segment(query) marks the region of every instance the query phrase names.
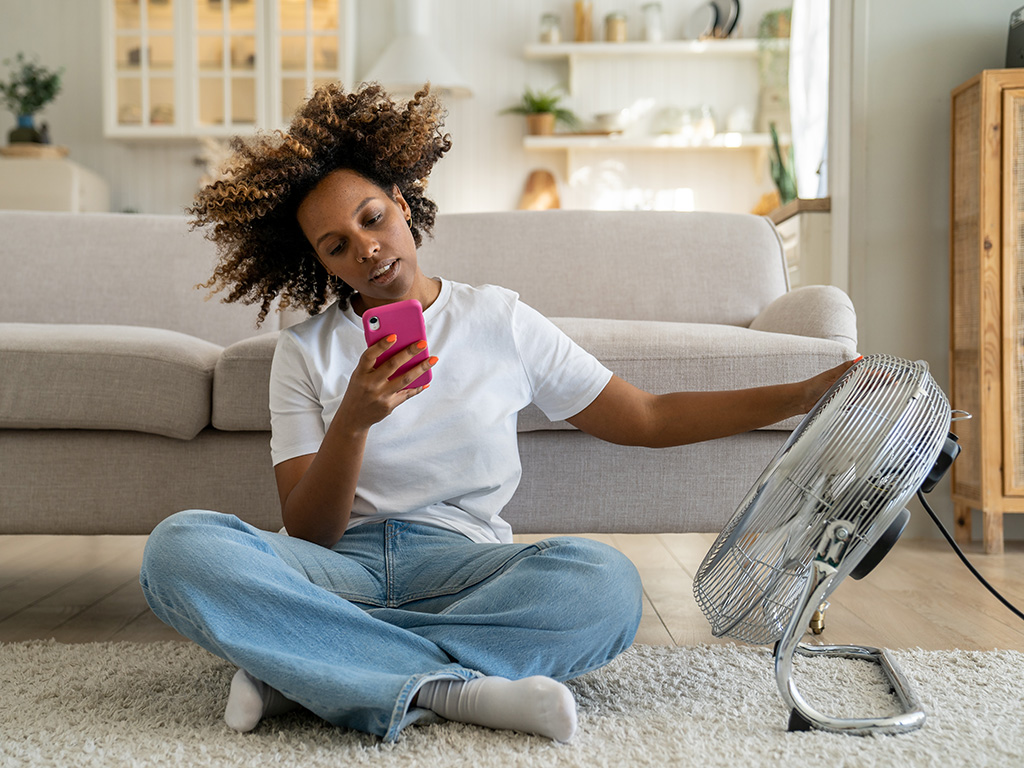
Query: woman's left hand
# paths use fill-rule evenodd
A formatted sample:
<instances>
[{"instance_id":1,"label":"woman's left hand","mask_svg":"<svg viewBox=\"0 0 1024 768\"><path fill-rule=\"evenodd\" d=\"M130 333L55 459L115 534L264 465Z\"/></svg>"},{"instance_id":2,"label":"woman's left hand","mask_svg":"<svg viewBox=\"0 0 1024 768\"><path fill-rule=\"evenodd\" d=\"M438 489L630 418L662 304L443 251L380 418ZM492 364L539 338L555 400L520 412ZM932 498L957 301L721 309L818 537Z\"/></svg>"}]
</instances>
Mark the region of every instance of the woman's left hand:
<instances>
[{"instance_id":1,"label":"woman's left hand","mask_svg":"<svg viewBox=\"0 0 1024 768\"><path fill-rule=\"evenodd\" d=\"M854 360L846 361L811 378L801 382L802 396L802 404L799 413L804 414L810 411L818 401L842 375L863 358L862 354Z\"/></svg>"}]
</instances>

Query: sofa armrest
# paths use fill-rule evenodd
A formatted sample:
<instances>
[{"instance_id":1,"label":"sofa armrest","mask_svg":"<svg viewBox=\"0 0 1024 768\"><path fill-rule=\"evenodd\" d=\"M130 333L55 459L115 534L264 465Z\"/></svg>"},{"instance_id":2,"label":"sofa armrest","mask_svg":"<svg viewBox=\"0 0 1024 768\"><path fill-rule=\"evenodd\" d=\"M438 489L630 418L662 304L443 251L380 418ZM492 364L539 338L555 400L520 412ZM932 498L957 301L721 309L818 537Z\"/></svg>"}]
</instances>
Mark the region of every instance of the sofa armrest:
<instances>
[{"instance_id":1,"label":"sofa armrest","mask_svg":"<svg viewBox=\"0 0 1024 768\"><path fill-rule=\"evenodd\" d=\"M269 431L271 427L269 400L270 374L273 359L280 332L271 332L248 338L233 344L224 350L216 364L213 383L212 424L216 429L226 431Z\"/></svg>"},{"instance_id":2,"label":"sofa armrest","mask_svg":"<svg viewBox=\"0 0 1024 768\"><path fill-rule=\"evenodd\" d=\"M857 349L857 336L856 315L852 302L845 292L835 286L811 285L797 288L780 296L759 313L749 327L754 330L826 339L840 343L852 352Z\"/></svg>"}]
</instances>

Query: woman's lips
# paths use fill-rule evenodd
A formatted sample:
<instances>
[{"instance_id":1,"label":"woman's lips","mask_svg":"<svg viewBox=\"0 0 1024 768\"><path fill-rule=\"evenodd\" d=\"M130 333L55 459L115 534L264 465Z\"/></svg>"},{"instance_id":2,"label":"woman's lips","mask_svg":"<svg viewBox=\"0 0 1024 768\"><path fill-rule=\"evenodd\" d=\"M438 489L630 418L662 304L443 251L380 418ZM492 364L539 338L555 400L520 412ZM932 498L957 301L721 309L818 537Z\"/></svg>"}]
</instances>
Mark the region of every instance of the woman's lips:
<instances>
[{"instance_id":1,"label":"woman's lips","mask_svg":"<svg viewBox=\"0 0 1024 768\"><path fill-rule=\"evenodd\" d=\"M393 280L397 275L399 268L399 264L398 260L389 260L382 263L376 267L370 278L370 282L376 285L385 285Z\"/></svg>"}]
</instances>

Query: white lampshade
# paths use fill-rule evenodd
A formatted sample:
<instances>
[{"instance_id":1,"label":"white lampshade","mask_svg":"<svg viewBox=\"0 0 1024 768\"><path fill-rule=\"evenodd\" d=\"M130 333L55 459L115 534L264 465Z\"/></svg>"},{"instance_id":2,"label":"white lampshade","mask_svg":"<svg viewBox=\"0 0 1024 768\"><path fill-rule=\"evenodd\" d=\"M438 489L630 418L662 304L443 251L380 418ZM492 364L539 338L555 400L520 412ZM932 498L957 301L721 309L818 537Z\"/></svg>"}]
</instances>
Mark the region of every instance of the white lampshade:
<instances>
[{"instance_id":1,"label":"white lampshade","mask_svg":"<svg viewBox=\"0 0 1024 768\"><path fill-rule=\"evenodd\" d=\"M439 49L430 34L431 0L394 0L396 27L396 36L367 74L364 80L379 82L390 91L401 94L413 93L429 81L433 88L457 96L470 96L472 93L466 81Z\"/></svg>"}]
</instances>

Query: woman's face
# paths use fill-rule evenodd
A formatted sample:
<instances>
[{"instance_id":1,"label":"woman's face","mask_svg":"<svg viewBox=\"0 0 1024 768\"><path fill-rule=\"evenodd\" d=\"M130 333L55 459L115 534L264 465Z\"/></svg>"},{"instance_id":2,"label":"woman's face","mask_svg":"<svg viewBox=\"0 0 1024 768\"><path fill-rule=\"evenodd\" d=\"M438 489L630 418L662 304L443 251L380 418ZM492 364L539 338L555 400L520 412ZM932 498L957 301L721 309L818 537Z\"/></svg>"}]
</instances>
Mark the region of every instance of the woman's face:
<instances>
[{"instance_id":1,"label":"woman's face","mask_svg":"<svg viewBox=\"0 0 1024 768\"><path fill-rule=\"evenodd\" d=\"M418 299L425 308L437 297L437 283L423 276L418 267L416 246L409 224L411 210L396 186L388 194L375 184L354 171L345 169L331 172L304 198L297 211L298 223L325 268L359 293L359 297L353 297L354 308L358 311L405 299Z\"/></svg>"}]
</instances>

